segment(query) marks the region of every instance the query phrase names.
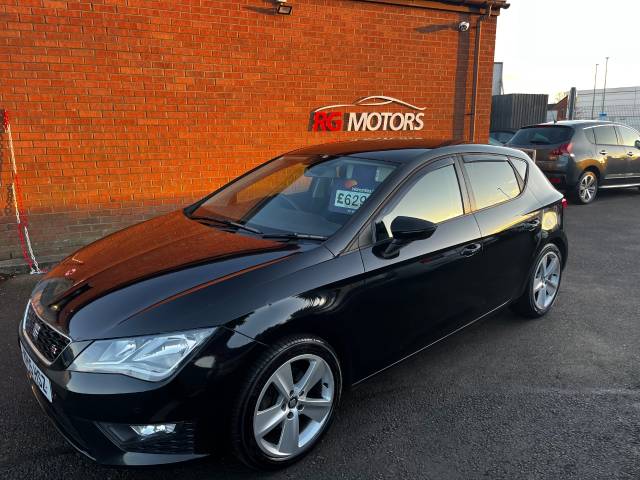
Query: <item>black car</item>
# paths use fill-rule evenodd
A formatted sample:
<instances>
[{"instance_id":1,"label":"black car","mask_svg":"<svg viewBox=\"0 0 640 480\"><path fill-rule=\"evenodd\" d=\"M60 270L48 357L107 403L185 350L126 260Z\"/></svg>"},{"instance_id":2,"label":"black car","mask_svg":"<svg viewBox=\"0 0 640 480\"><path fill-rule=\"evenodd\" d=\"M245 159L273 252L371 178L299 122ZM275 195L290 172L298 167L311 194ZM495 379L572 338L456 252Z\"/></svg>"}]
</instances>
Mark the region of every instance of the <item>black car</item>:
<instances>
[{"instance_id":1,"label":"black car","mask_svg":"<svg viewBox=\"0 0 640 480\"><path fill-rule=\"evenodd\" d=\"M240 459L253 467L276 468L297 460L315 444L330 425L344 388L354 385L507 305L526 316L539 317L548 312L556 299L568 248L563 228L564 199L525 154L511 148L474 145L438 146L425 141L363 141L310 147L278 157L239 178L188 208L133 226L85 247L60 263L35 287L19 329L19 342L36 399L71 444L99 463L122 465L160 464L194 459L224 449L229 442Z\"/></svg>"},{"instance_id":2,"label":"black car","mask_svg":"<svg viewBox=\"0 0 640 480\"><path fill-rule=\"evenodd\" d=\"M567 191L580 204L589 204L595 199L599 189L631 187L640 187L640 134L632 128L621 124L601 121L582 121L575 120L530 126L520 129L508 143L510 147L536 150L536 162L550 180L558 189Z\"/></svg>"}]
</instances>

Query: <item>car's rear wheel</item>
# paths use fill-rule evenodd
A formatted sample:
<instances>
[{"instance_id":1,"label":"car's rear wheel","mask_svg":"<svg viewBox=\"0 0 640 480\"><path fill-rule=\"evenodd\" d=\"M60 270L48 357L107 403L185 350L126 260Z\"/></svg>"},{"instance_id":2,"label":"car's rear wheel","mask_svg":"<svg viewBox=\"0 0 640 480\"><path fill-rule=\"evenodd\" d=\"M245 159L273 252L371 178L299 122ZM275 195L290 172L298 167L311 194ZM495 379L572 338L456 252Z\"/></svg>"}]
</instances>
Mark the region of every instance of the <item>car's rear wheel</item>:
<instances>
[{"instance_id":1,"label":"car's rear wheel","mask_svg":"<svg viewBox=\"0 0 640 480\"><path fill-rule=\"evenodd\" d=\"M562 276L562 254L555 244L548 244L542 250L536 259L534 268L524 293L512 306L513 310L522 315L529 318L536 318L544 316L551 309L557 298Z\"/></svg>"},{"instance_id":2,"label":"car's rear wheel","mask_svg":"<svg viewBox=\"0 0 640 480\"><path fill-rule=\"evenodd\" d=\"M588 204L594 201L597 195L599 186L598 183L598 176L592 171L588 170L583 172L579 179L578 183L575 189L573 197L580 204Z\"/></svg>"},{"instance_id":3,"label":"car's rear wheel","mask_svg":"<svg viewBox=\"0 0 640 480\"><path fill-rule=\"evenodd\" d=\"M232 439L235 452L244 463L254 468L271 469L284 467L302 458L319 440L330 424L340 399L342 384L341 371L337 357L329 345L322 340L314 337L301 336L289 338L270 347L255 364L249 373L245 388L241 392L235 405L232 420Z\"/></svg>"}]
</instances>

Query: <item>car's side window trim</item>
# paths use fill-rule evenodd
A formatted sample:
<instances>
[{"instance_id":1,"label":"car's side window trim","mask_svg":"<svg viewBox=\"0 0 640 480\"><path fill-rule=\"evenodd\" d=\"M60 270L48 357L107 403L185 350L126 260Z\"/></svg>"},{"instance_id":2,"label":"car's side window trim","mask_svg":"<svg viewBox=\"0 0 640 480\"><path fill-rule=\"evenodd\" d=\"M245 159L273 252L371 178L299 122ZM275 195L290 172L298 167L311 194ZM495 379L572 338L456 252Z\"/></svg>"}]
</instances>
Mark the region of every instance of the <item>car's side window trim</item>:
<instances>
[{"instance_id":1,"label":"car's side window trim","mask_svg":"<svg viewBox=\"0 0 640 480\"><path fill-rule=\"evenodd\" d=\"M400 195L401 195L420 177L427 174L432 171L452 165L454 166L463 207L463 214L443 221L438 223L439 225L472 214L471 202L468 196L464 179L461 175L462 171L457 163L457 155L446 155L428 161L424 164L420 164L410 172L405 177L364 223L362 228L352 240L344 251L346 253L354 249L366 248L375 244L375 242L360 243L361 238L368 232L371 239L375 238L375 221L383 210Z\"/></svg>"},{"instance_id":2,"label":"car's side window trim","mask_svg":"<svg viewBox=\"0 0 640 480\"><path fill-rule=\"evenodd\" d=\"M507 156L496 154L470 153L464 153L466 154L461 154L463 171L465 180L468 186L467 190L470 198L473 213L482 211L514 201L523 195L527 183L522 183L520 176L515 167ZM474 163L487 162L506 162L511 168L519 185L520 191L518 195L500 202L481 208L477 208L477 204L468 172L465 165L467 163ZM527 178L529 171L529 166L527 166Z\"/></svg>"},{"instance_id":3,"label":"car's side window trim","mask_svg":"<svg viewBox=\"0 0 640 480\"><path fill-rule=\"evenodd\" d=\"M521 159L517 157L513 157L509 156L507 158L512 167L516 174L517 179L520 187L521 195L524 190L526 186L528 180L529 172L529 162L525 160ZM524 179L521 175L519 171L516 167L514 163L514 158L525 162L526 167Z\"/></svg>"},{"instance_id":4,"label":"car's side window trim","mask_svg":"<svg viewBox=\"0 0 640 480\"><path fill-rule=\"evenodd\" d=\"M621 146L621 140L619 135L618 130L615 125L599 125L597 126L591 128L593 128L595 137L596 145L611 146ZM597 129L601 129L603 128L612 128L616 137L617 143L613 144L607 143L600 143L598 139Z\"/></svg>"}]
</instances>

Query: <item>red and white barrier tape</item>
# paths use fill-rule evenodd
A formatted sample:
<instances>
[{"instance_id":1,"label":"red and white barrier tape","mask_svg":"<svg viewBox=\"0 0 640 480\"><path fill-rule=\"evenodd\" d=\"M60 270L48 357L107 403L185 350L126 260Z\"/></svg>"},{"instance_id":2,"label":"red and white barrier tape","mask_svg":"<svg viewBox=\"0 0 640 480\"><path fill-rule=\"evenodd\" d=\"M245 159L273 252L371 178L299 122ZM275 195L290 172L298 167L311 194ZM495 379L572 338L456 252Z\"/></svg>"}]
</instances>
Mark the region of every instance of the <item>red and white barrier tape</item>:
<instances>
[{"instance_id":1,"label":"red and white barrier tape","mask_svg":"<svg viewBox=\"0 0 640 480\"><path fill-rule=\"evenodd\" d=\"M23 207L18 172L15 158L14 147L8 113L5 109L3 116L3 129L8 135L12 180L12 185L11 185L13 205L15 212L17 228L23 255L25 260L29 266L31 274L39 274L43 273L39 266L34 254L29 235L28 226L28 219Z\"/></svg>"}]
</instances>

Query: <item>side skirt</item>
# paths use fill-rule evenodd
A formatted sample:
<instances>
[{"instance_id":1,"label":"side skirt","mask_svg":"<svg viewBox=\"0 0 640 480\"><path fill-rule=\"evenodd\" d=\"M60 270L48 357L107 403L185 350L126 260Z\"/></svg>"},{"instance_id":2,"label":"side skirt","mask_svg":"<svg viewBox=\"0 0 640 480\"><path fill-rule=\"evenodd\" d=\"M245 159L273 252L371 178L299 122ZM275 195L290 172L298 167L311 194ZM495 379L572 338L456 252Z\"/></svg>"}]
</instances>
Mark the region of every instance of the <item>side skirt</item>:
<instances>
[{"instance_id":1,"label":"side skirt","mask_svg":"<svg viewBox=\"0 0 640 480\"><path fill-rule=\"evenodd\" d=\"M430 347L440 342L464 329L473 324L487 317L500 310L511 302L511 300L509 300L472 321L462 326L442 337L430 343L416 351L371 374L364 378L352 384L352 388L376 375L408 359Z\"/></svg>"}]
</instances>

